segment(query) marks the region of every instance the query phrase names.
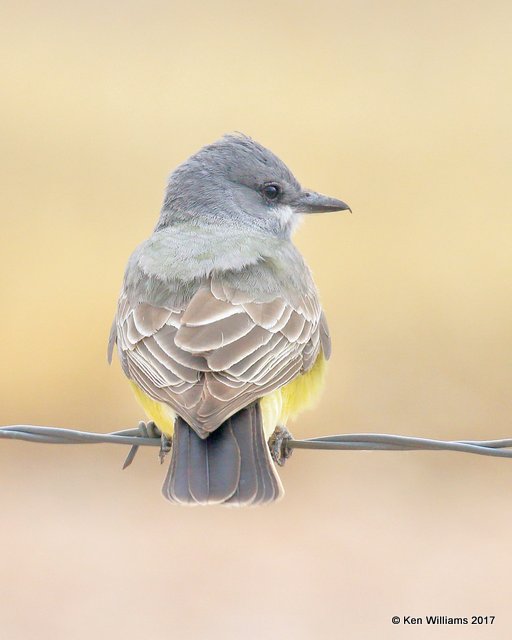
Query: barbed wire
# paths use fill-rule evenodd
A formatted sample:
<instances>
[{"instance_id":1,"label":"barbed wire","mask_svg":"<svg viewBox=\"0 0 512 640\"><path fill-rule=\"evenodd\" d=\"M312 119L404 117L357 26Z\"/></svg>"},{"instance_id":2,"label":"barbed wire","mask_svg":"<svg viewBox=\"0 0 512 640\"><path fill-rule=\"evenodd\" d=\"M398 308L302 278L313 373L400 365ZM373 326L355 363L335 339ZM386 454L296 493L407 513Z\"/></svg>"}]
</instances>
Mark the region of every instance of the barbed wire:
<instances>
[{"instance_id":1,"label":"barbed wire","mask_svg":"<svg viewBox=\"0 0 512 640\"><path fill-rule=\"evenodd\" d=\"M323 436L306 439L295 439L290 435L284 436L280 444L282 459L287 458L292 449L333 450L419 451L424 450L451 451L497 457L512 458L512 438L493 440L444 440L375 433L354 433ZM88 432L63 428L29 425L12 425L0 427L0 438L50 444L108 444L129 445L131 448L123 466L124 469L131 464L140 446L162 447L162 435L153 423L140 422L138 427L107 433Z\"/></svg>"}]
</instances>

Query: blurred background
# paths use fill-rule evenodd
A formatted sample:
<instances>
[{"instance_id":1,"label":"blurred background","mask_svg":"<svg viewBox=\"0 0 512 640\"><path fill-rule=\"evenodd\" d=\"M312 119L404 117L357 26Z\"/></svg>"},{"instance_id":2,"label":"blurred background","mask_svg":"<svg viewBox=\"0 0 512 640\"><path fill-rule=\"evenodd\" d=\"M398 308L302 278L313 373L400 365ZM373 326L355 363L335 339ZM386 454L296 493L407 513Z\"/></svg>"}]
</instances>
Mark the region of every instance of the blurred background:
<instances>
[{"instance_id":1,"label":"blurred background","mask_svg":"<svg viewBox=\"0 0 512 640\"><path fill-rule=\"evenodd\" d=\"M305 185L348 201L355 213L308 218L295 238L314 272L330 324L334 346L326 391L319 406L290 427L296 436L377 431L447 439L512 437L511 218L512 5L508 2L294 1L145 2L7 2L2 5L0 126L2 130L0 248L1 424L29 423L105 431L135 426L142 417L117 362L109 369L104 354L127 256L156 223L167 173L197 149L228 131L241 130L277 152ZM510 638L511 602L512 462L507 460L447 453L296 452L281 474L288 494L282 502L260 510L184 509L166 504L159 491L165 473L154 450L142 450L131 468L121 472L125 449L107 446L56 447L3 441L0 447L1 488L0 635L11 640L35 638L213 639L412 638L412 628L391 625L392 615L497 616L493 627L414 627L414 638Z\"/></svg>"}]
</instances>

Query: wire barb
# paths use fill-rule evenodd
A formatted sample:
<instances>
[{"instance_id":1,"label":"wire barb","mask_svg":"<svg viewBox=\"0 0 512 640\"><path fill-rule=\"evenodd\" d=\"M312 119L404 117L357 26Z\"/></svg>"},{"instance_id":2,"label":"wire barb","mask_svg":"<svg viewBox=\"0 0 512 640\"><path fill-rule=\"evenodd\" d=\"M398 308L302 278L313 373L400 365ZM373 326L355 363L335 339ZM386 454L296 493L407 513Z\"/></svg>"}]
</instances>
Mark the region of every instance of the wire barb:
<instances>
[{"instance_id":1,"label":"wire barb","mask_svg":"<svg viewBox=\"0 0 512 640\"><path fill-rule=\"evenodd\" d=\"M131 465L139 449L139 445L132 445L122 467L122 470L126 469L127 467ZM142 437L154 437L149 435L151 426L155 424L149 422L147 426L145 422L141 421L139 424L138 429Z\"/></svg>"}]
</instances>

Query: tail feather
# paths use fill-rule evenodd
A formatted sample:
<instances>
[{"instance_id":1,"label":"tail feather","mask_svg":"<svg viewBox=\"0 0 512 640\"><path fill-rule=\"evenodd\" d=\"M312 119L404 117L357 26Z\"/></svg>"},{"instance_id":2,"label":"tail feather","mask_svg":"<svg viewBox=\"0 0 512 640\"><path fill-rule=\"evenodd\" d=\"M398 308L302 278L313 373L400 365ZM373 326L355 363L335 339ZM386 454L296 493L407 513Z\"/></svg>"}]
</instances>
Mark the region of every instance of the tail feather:
<instances>
[{"instance_id":1,"label":"tail feather","mask_svg":"<svg viewBox=\"0 0 512 640\"><path fill-rule=\"evenodd\" d=\"M253 429L251 423L251 428L233 428L231 417L225 426L229 425L237 442L241 460L239 477L235 491L229 499L225 503L236 504L250 504L254 502L258 491L258 483L253 480L258 477L259 468L256 461L253 442ZM247 417L253 418L252 414Z\"/></svg>"},{"instance_id":2,"label":"tail feather","mask_svg":"<svg viewBox=\"0 0 512 640\"><path fill-rule=\"evenodd\" d=\"M231 417L205 439L200 438L184 420L178 417L175 424L171 462L163 488L163 495L172 502L184 504L223 504L233 506L251 505L267 503L279 499L283 493L282 485L273 464L263 430L261 412L259 404L253 404Z\"/></svg>"},{"instance_id":3,"label":"tail feather","mask_svg":"<svg viewBox=\"0 0 512 640\"><path fill-rule=\"evenodd\" d=\"M237 492L225 503L229 504L251 504L255 505L271 502L280 498L283 493L283 488L274 466L264 434L260 406L256 405L246 418L251 421L250 428L234 430L236 435L243 458L244 467L240 476L240 480Z\"/></svg>"}]
</instances>

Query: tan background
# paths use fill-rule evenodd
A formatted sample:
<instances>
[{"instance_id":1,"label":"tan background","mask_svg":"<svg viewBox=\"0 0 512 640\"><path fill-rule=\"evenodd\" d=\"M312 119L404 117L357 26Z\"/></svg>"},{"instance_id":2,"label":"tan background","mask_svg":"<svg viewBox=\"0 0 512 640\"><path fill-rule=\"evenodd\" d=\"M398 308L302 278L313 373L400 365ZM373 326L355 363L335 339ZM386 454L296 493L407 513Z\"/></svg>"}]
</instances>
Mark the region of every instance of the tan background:
<instances>
[{"instance_id":1,"label":"tan background","mask_svg":"<svg viewBox=\"0 0 512 640\"><path fill-rule=\"evenodd\" d=\"M158 215L166 173L202 145L233 129L246 132L279 153L305 185L349 201L355 213L309 218L296 238L314 271L332 329L334 349L327 389L320 406L292 427L297 435L308 436L347 431L376 431L447 438L512 437L511 214L512 11L510 2L317 1L313 2L78 2L6 2L2 17L0 125L2 129L0 247L1 423L45 424L106 431L135 425L141 416L117 365L107 368L105 344L125 263L133 247L149 233ZM3 441L0 445L1 502L0 636L9 640L111 638L137 639L384 638L511 638L512 461L444 453L296 453L282 475L288 493L283 503L261 510L179 509L159 497L163 473L154 451L144 450L127 472L119 470L126 450L107 446L63 448ZM391 615L497 615L493 627L393 627Z\"/></svg>"}]
</instances>

